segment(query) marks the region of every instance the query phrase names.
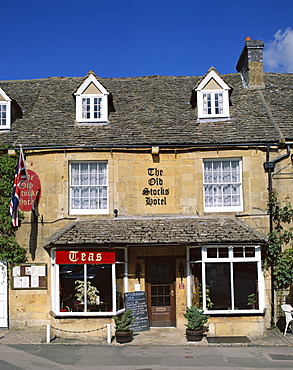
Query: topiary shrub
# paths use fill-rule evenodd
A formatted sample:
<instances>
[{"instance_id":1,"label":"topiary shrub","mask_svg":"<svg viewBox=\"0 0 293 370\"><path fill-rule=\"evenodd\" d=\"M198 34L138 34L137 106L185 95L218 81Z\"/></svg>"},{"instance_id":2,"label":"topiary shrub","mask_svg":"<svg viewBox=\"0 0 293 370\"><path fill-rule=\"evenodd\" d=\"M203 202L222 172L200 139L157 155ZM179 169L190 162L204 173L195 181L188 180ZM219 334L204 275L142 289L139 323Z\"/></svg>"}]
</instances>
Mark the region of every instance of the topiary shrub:
<instances>
[{"instance_id":1,"label":"topiary shrub","mask_svg":"<svg viewBox=\"0 0 293 370\"><path fill-rule=\"evenodd\" d=\"M115 330L118 331L130 331L130 325L133 324L136 319L136 317L132 316L132 310L126 310L121 317L121 320L118 316L114 316L113 318L115 323Z\"/></svg>"},{"instance_id":2,"label":"topiary shrub","mask_svg":"<svg viewBox=\"0 0 293 370\"><path fill-rule=\"evenodd\" d=\"M195 306L191 307L187 307L184 316L188 321L188 323L184 325L190 330L197 331L203 331L204 327L207 322L209 318L210 317L202 312L204 311L199 309Z\"/></svg>"}]
</instances>

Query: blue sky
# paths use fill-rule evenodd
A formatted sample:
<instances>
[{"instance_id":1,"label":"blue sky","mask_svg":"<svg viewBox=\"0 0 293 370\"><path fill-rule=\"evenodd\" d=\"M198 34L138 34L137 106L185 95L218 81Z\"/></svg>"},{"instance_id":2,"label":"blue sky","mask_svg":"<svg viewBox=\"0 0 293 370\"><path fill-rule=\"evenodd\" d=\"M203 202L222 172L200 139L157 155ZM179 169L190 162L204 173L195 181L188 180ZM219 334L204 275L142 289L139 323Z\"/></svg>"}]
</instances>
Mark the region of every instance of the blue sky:
<instances>
[{"instance_id":1,"label":"blue sky","mask_svg":"<svg viewBox=\"0 0 293 370\"><path fill-rule=\"evenodd\" d=\"M41 78L52 76L84 76L90 70L94 70L99 77L123 77L153 75L204 75L210 66L214 66L222 74L235 72L235 66L244 45L244 39L248 36L255 40L262 39L266 45L265 52L265 70L275 72L293 72L293 0L221 0L146 0L49 0L15 0L4 2L1 6L1 33L0 80L28 79Z\"/></svg>"}]
</instances>

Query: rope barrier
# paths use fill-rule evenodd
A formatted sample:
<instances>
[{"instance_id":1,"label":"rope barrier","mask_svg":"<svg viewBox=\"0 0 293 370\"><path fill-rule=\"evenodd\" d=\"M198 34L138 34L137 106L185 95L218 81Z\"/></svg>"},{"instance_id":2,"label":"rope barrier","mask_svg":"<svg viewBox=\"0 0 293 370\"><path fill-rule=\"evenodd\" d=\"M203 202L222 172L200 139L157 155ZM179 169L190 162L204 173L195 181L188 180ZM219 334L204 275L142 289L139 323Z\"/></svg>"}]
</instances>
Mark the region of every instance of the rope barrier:
<instances>
[{"instance_id":1,"label":"rope barrier","mask_svg":"<svg viewBox=\"0 0 293 370\"><path fill-rule=\"evenodd\" d=\"M107 328L107 326L104 326L96 329L84 331L75 331L63 329L58 328L51 326L51 328L57 330L65 332L74 333L87 333L101 330Z\"/></svg>"}]
</instances>

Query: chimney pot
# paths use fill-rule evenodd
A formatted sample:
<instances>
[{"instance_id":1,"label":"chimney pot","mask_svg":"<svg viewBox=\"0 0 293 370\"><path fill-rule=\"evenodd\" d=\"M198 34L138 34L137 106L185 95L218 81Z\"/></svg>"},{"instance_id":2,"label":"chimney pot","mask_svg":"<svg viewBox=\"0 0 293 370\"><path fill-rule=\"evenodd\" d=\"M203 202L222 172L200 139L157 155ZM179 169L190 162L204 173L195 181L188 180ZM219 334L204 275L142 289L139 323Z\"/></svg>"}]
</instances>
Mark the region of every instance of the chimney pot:
<instances>
[{"instance_id":1,"label":"chimney pot","mask_svg":"<svg viewBox=\"0 0 293 370\"><path fill-rule=\"evenodd\" d=\"M249 36L245 38L245 41L250 41L251 40L251 36L250 38Z\"/></svg>"}]
</instances>

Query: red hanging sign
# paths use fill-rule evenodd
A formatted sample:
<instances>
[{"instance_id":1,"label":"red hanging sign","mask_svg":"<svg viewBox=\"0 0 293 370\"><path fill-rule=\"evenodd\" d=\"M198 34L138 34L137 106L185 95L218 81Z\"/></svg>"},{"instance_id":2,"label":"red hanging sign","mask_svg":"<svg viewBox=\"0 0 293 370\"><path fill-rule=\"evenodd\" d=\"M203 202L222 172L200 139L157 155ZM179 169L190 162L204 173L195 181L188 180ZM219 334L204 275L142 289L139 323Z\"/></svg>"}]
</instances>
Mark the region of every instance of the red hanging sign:
<instances>
[{"instance_id":1,"label":"red hanging sign","mask_svg":"<svg viewBox=\"0 0 293 370\"><path fill-rule=\"evenodd\" d=\"M111 264L115 263L115 252L110 252L88 251L74 251L56 250L56 264Z\"/></svg>"},{"instance_id":2,"label":"red hanging sign","mask_svg":"<svg viewBox=\"0 0 293 370\"><path fill-rule=\"evenodd\" d=\"M23 211L30 211L32 210L32 206L33 204L34 208L38 205L40 199L41 193L41 184L38 176L35 172L31 170L27 170L29 180L27 181L22 182L20 186L20 195L19 208Z\"/></svg>"}]
</instances>

